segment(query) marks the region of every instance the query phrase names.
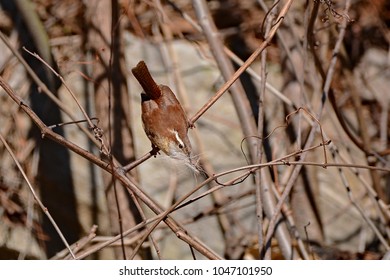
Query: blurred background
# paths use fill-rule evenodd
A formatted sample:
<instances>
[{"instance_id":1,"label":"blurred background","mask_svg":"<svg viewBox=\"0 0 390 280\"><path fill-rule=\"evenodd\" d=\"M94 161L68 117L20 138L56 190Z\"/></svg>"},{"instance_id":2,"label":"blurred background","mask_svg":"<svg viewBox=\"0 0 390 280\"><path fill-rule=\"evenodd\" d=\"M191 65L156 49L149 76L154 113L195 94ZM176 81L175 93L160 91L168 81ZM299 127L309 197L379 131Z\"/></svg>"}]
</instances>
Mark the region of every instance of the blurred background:
<instances>
[{"instance_id":1,"label":"blurred background","mask_svg":"<svg viewBox=\"0 0 390 280\"><path fill-rule=\"evenodd\" d=\"M390 245L389 107L390 103L390 2L385 0L361 1L290 1L236 0L202 1L198 0L152 1L0 0L0 76L45 124L68 142L60 144L46 137L19 106L0 86L0 133L10 147L32 186L76 256L85 259L208 259L212 254L228 259L389 259ZM141 89L130 70L141 60L145 60L156 82L170 85L191 119L247 59L266 41L268 45L226 93L199 118L189 133L204 174L195 174L181 163L160 154L136 165L125 175L153 201L146 202L92 160L72 152L69 143L73 143L110 164L103 142L118 165L126 166L149 154L151 145L142 128L140 116ZM38 204L3 142L0 142L0 259L72 259L58 232ZM215 180L211 180L190 198L201 197L176 210L171 216L190 238L208 249L202 252L188 245L189 241L161 222L145 242L138 244L147 231L139 224L156 216L150 204L166 209L214 174L222 174ZM79 104L103 133L97 140L89 128ZM257 163L272 163L260 169L235 169Z\"/></svg>"}]
</instances>

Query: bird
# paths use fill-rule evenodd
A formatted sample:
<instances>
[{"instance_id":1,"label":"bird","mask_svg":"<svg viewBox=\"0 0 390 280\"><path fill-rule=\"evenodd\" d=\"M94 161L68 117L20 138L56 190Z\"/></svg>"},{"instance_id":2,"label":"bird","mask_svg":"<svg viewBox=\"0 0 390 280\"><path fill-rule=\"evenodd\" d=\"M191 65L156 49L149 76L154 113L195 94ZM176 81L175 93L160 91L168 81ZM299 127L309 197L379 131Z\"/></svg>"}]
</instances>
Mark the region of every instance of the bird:
<instances>
[{"instance_id":1,"label":"bird","mask_svg":"<svg viewBox=\"0 0 390 280\"><path fill-rule=\"evenodd\" d=\"M152 144L152 152L156 155L159 149L170 157L182 161L196 173L199 169L196 158L192 154L192 146L188 134L188 130L192 127L183 108L173 92L168 86L156 83L150 73L149 69L144 61L140 61L132 70L134 76L142 87L143 91L141 94L141 117L144 131Z\"/></svg>"}]
</instances>

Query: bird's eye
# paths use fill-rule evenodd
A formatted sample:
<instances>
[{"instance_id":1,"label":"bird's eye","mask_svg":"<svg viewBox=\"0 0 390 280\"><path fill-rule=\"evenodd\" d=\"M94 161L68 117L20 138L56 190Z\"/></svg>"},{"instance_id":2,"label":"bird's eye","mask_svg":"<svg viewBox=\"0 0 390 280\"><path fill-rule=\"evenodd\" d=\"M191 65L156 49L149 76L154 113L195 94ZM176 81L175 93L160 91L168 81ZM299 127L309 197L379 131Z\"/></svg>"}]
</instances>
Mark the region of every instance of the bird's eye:
<instances>
[{"instance_id":1,"label":"bird's eye","mask_svg":"<svg viewBox=\"0 0 390 280\"><path fill-rule=\"evenodd\" d=\"M184 144L182 140L179 136L178 132L175 130L173 130L173 132L177 141L178 145L179 148L182 149L184 148Z\"/></svg>"}]
</instances>

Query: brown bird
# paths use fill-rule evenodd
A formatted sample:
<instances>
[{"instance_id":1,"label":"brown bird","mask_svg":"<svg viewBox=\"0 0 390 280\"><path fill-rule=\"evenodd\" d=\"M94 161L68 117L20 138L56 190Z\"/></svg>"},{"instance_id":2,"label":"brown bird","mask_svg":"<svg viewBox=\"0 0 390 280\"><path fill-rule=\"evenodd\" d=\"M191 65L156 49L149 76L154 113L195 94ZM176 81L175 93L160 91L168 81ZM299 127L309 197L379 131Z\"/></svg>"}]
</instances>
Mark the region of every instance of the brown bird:
<instances>
[{"instance_id":1,"label":"brown bird","mask_svg":"<svg viewBox=\"0 0 390 280\"><path fill-rule=\"evenodd\" d=\"M144 131L151 142L154 150L156 147L169 156L175 159L181 160L194 171L198 171L197 163L192 155L192 149L190 141L187 134L190 126L189 122L184 110L177 99L175 95L167 85L158 85L153 79L144 61L140 61L131 71L140 84L144 91L141 95L142 104L142 119Z\"/></svg>"}]
</instances>

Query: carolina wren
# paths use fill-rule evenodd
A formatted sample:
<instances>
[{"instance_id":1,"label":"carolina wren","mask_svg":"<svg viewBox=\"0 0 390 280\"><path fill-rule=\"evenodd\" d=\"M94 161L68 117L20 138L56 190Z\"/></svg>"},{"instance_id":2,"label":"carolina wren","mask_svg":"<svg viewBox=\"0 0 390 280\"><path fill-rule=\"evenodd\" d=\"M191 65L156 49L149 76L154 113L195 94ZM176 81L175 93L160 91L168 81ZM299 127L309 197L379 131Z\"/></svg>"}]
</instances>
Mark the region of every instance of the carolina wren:
<instances>
[{"instance_id":1,"label":"carolina wren","mask_svg":"<svg viewBox=\"0 0 390 280\"><path fill-rule=\"evenodd\" d=\"M156 147L172 158L176 159L183 160L185 164L195 171L198 171L198 167L191 154L192 152L191 144L187 134L190 125L184 110L174 94L168 86L164 85L157 85L153 79L144 61L140 61L131 71L140 84L144 91L141 95L142 109L142 121L144 130L147 136L150 140L154 149Z\"/></svg>"}]
</instances>

